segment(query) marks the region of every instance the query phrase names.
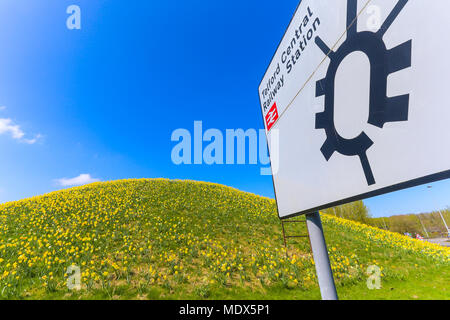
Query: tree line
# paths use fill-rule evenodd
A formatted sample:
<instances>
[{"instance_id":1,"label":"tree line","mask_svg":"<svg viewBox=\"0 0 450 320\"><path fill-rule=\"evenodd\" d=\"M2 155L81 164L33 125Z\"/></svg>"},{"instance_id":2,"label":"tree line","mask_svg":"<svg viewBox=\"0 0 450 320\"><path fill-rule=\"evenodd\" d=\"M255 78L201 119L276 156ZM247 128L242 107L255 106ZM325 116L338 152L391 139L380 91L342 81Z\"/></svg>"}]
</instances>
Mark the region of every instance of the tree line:
<instances>
[{"instance_id":1,"label":"tree line","mask_svg":"<svg viewBox=\"0 0 450 320\"><path fill-rule=\"evenodd\" d=\"M438 211L428 213L412 214L399 215L388 217L376 218L372 217L366 205L361 201L351 203L347 204L325 210L325 214L333 215L342 218L359 222L382 229L402 234L409 233L414 236L418 234L425 238L433 238L446 236L447 232L446 228L440 213L441 213L450 228L450 208Z\"/></svg>"}]
</instances>

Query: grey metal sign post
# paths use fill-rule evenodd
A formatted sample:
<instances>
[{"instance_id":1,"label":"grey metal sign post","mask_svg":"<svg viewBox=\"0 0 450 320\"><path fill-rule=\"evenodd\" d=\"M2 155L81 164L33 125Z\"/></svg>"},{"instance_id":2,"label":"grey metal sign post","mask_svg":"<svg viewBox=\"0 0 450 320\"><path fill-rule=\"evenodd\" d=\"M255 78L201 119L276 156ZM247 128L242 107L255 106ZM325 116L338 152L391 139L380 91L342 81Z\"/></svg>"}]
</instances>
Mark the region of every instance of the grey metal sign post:
<instances>
[{"instance_id":1,"label":"grey metal sign post","mask_svg":"<svg viewBox=\"0 0 450 320\"><path fill-rule=\"evenodd\" d=\"M418 215L418 218L426 235L427 238L429 238L429 235L425 226L422 221L420 217L420 215Z\"/></svg>"},{"instance_id":2,"label":"grey metal sign post","mask_svg":"<svg viewBox=\"0 0 450 320\"><path fill-rule=\"evenodd\" d=\"M327 248L319 211L311 214L306 214L307 227L309 235L319 284L322 297L323 300L338 300L338 298L333 276L331 267Z\"/></svg>"}]
</instances>

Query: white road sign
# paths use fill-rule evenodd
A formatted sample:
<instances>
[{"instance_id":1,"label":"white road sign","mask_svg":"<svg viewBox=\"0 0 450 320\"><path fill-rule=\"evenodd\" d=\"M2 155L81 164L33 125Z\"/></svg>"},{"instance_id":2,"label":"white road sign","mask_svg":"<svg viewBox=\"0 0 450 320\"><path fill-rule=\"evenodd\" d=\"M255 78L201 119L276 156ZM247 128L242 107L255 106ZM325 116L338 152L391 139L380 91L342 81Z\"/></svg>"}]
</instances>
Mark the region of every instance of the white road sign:
<instances>
[{"instance_id":1,"label":"white road sign","mask_svg":"<svg viewBox=\"0 0 450 320\"><path fill-rule=\"evenodd\" d=\"M269 146L272 158L274 184L280 217L284 218L312 212L336 205L450 177L450 60L447 56L450 51L450 20L447 16L450 9L449 0L302 0L259 87L261 106L269 141L274 140Z\"/></svg>"}]
</instances>

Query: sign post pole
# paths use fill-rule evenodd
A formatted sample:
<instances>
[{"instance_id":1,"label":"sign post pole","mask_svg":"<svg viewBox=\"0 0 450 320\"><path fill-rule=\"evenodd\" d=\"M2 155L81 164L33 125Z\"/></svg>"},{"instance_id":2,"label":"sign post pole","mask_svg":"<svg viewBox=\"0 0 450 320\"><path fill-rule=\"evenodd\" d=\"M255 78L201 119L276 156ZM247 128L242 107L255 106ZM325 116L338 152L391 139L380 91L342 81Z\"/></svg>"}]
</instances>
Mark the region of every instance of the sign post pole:
<instances>
[{"instance_id":1,"label":"sign post pole","mask_svg":"<svg viewBox=\"0 0 450 320\"><path fill-rule=\"evenodd\" d=\"M441 217L447 230L447 234L450 235L450 229L449 229L447 224L442 213L442 211L439 211Z\"/></svg>"},{"instance_id":2,"label":"sign post pole","mask_svg":"<svg viewBox=\"0 0 450 320\"><path fill-rule=\"evenodd\" d=\"M427 238L429 239L429 235L425 227L425 226L422 221L420 217L420 215L418 215L419 220L422 226Z\"/></svg>"},{"instance_id":3,"label":"sign post pole","mask_svg":"<svg viewBox=\"0 0 450 320\"><path fill-rule=\"evenodd\" d=\"M307 226L316 269L321 295L323 300L338 300L338 298L331 267L321 221L319 211L311 214L306 214Z\"/></svg>"}]
</instances>

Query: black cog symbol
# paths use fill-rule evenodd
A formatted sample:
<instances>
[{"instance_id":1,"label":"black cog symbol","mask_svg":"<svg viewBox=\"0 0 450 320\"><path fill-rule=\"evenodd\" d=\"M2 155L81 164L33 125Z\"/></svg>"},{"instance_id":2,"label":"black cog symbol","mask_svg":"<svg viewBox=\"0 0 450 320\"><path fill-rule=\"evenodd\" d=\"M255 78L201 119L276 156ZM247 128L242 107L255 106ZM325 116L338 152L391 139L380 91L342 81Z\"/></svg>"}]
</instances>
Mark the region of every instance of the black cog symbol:
<instances>
[{"instance_id":1,"label":"black cog symbol","mask_svg":"<svg viewBox=\"0 0 450 320\"><path fill-rule=\"evenodd\" d=\"M347 39L342 44L337 51L333 51L324 43L320 37L315 37L315 43L331 61L325 78L316 82L316 97L325 96L325 105L324 112L316 114L316 129L324 129L328 138L320 150L328 162L335 151L346 156L359 156L369 186L376 183L367 155L367 150L374 144L364 131L354 139L345 139L338 134L334 123L334 97L336 73L340 64L349 54L360 51L366 54L370 62L370 98L368 123L382 129L384 124L389 122L408 121L409 94L393 97L387 97L387 79L390 74L411 67L412 40L408 41L392 49L388 50L383 40L384 35L406 5L409 0L399 0L394 8L377 32L357 32L357 0L347 0Z\"/></svg>"}]
</instances>

